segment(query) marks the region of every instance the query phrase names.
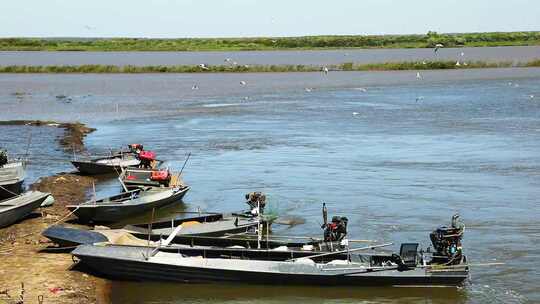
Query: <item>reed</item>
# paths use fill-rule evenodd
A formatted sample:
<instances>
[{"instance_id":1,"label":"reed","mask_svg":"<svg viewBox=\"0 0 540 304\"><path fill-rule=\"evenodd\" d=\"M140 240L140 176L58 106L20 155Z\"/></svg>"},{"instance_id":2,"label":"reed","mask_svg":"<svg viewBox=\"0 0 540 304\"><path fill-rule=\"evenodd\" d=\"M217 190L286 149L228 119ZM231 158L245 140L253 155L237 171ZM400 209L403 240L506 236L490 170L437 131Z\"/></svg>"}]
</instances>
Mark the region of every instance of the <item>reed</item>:
<instances>
[{"instance_id":1,"label":"reed","mask_svg":"<svg viewBox=\"0 0 540 304\"><path fill-rule=\"evenodd\" d=\"M218 65L205 67L204 69L196 65L152 66L140 66L128 65L124 66L108 65L85 65L73 66L69 65L51 66L36 66L14 65L12 66L0 66L0 73L63 73L67 74L74 73L87 73L108 74L125 73L129 74L144 73L261 73L284 72L312 72L321 71L323 67L314 65L260 65L240 66ZM540 58L532 61L519 63L507 62L487 62L483 61L461 62L458 66L455 61L435 61L419 62L413 61L364 64L356 64L349 62L336 65L326 66L332 71L387 71L410 70L432 70L455 69L492 68L525 67L540 67Z\"/></svg>"}]
</instances>

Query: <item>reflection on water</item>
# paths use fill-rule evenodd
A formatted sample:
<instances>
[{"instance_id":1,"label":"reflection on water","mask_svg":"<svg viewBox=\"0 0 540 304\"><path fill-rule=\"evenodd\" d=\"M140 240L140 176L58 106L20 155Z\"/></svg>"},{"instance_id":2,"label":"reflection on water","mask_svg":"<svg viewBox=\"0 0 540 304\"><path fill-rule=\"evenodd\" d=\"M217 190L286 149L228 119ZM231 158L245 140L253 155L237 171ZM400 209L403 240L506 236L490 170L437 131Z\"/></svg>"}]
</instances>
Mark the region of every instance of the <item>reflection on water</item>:
<instances>
[{"instance_id":1,"label":"reflection on water","mask_svg":"<svg viewBox=\"0 0 540 304\"><path fill-rule=\"evenodd\" d=\"M111 300L115 303L290 303L295 302L304 303L409 303L417 301L421 298L423 303L465 303L467 297L465 292L457 288L418 288L402 287L388 288L322 287L299 287L248 285L239 286L227 283L219 284L196 284L186 285L159 283L113 282ZM160 289L160 295L157 299L152 291Z\"/></svg>"},{"instance_id":2,"label":"reflection on water","mask_svg":"<svg viewBox=\"0 0 540 304\"><path fill-rule=\"evenodd\" d=\"M350 234L356 238L394 241L396 250L401 242L419 241L425 249L429 244L428 233L439 225L448 224L452 213L459 212L467 225L463 246L471 262L506 262L502 267L472 267L471 283L462 290L383 288L275 288L218 284L214 285L151 284L113 282L111 296L117 302L179 303L184 301L199 302L337 302L518 303L540 301L539 277L540 191L540 69L498 69L486 70L424 72L424 80L417 80L414 72L362 73L330 73L327 78L318 73L285 74L135 75L0 75L0 118L24 117L71 120L79 119L99 129L86 138L88 150L99 153L136 141L155 151L170 169L180 169L188 151L193 153L185 171L185 180L192 188L185 198L185 210L235 211L243 207L243 194L255 190L267 192L270 207L283 216L306 219L304 224L295 226L275 225L274 232L289 235L320 235L321 201L327 202L330 215L345 215L349 218ZM69 169L66 162L40 162L43 171L32 171L33 176ZM96 185L99 196L120 191L117 181L112 178ZM72 156L47 148L32 151L32 155L48 155L68 159ZM14 139L10 139L14 131L0 127L3 143L9 146ZM70 104L57 101L54 97L58 92L75 97ZM21 101L9 94L16 89L32 93ZM200 83L197 93L190 89L194 82ZM239 86L239 80L247 80L248 86Z\"/></svg>"}]
</instances>

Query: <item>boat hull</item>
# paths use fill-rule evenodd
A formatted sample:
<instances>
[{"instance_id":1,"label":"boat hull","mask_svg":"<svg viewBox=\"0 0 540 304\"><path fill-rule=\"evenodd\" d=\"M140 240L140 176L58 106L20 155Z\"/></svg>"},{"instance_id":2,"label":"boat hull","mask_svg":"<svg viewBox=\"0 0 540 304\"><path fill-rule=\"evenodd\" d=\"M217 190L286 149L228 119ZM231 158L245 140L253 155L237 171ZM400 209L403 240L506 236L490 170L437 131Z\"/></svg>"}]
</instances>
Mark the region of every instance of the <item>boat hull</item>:
<instances>
[{"instance_id":1,"label":"boat hull","mask_svg":"<svg viewBox=\"0 0 540 304\"><path fill-rule=\"evenodd\" d=\"M89 222L102 223L108 223L117 222L126 218L146 212L155 208L160 208L164 206L178 202L180 202L188 191L190 187L186 187L168 197L154 201L136 204L112 205L109 206L105 205L97 205L93 206L87 203L83 206L68 206L68 209L73 212L78 218L80 222L89 223Z\"/></svg>"},{"instance_id":2,"label":"boat hull","mask_svg":"<svg viewBox=\"0 0 540 304\"><path fill-rule=\"evenodd\" d=\"M73 166L82 174L87 175L97 175L106 174L119 173L123 170L121 166L117 166L102 164L97 163L89 161L72 161Z\"/></svg>"},{"instance_id":3,"label":"boat hull","mask_svg":"<svg viewBox=\"0 0 540 304\"><path fill-rule=\"evenodd\" d=\"M23 187L22 187L24 180L20 180L15 183L6 185L0 185L0 200L13 197L20 194L22 191Z\"/></svg>"},{"instance_id":4,"label":"boat hull","mask_svg":"<svg viewBox=\"0 0 540 304\"><path fill-rule=\"evenodd\" d=\"M25 162L20 161L16 162L12 162L0 167L0 200L12 197L18 195L23 191L22 187L25 177Z\"/></svg>"},{"instance_id":5,"label":"boat hull","mask_svg":"<svg viewBox=\"0 0 540 304\"><path fill-rule=\"evenodd\" d=\"M9 205L13 204L13 207L0 209L0 228L6 227L28 216L31 212L40 207L41 203L50 195L47 193L36 192L27 198L25 194L12 198L0 201L0 207L5 207L4 203Z\"/></svg>"},{"instance_id":6,"label":"boat hull","mask_svg":"<svg viewBox=\"0 0 540 304\"><path fill-rule=\"evenodd\" d=\"M315 267L308 265L295 265L291 263L264 261L251 261L216 259L218 263L222 263L221 267L208 266L212 259L192 259L186 263L181 261L186 258L178 258L178 262L171 259L162 259L156 262L154 256L147 260L143 259L151 250L144 248L136 248L132 247L92 248L88 246L80 246L72 253L79 259L81 264L89 268L93 272L111 279L145 281L164 281L194 283L217 282L235 282L255 284L272 284L330 286L403 286L409 285L420 286L455 286L460 285L468 278L468 271L460 271L431 274L422 269L416 269L405 271L392 270L364 272L349 272L345 274L337 274L330 272L317 271ZM250 269L244 266L237 269L233 266L239 262L254 266ZM275 266L267 267L266 264ZM183 263L187 265L178 265Z\"/></svg>"}]
</instances>

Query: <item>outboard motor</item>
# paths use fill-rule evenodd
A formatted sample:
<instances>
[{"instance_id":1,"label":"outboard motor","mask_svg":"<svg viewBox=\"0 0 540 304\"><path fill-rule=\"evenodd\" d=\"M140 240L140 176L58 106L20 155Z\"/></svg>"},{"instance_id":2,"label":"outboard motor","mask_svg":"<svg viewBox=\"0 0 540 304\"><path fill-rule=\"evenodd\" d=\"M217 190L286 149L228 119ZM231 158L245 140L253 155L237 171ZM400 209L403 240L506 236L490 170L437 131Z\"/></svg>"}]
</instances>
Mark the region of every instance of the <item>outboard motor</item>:
<instances>
[{"instance_id":1,"label":"outboard motor","mask_svg":"<svg viewBox=\"0 0 540 304\"><path fill-rule=\"evenodd\" d=\"M128 147L130 152L137 154L138 154L144 150L144 149L142 144L129 144Z\"/></svg>"},{"instance_id":2,"label":"outboard motor","mask_svg":"<svg viewBox=\"0 0 540 304\"><path fill-rule=\"evenodd\" d=\"M348 217L334 216L333 215L332 220L329 224L327 221L327 211L325 203L323 203L323 219L324 223L321 227L324 231L324 240L328 242L338 241L342 241L346 237L347 233Z\"/></svg>"},{"instance_id":3,"label":"outboard motor","mask_svg":"<svg viewBox=\"0 0 540 304\"><path fill-rule=\"evenodd\" d=\"M245 195L246 201L246 203L250 206L251 214L254 215L264 214L264 209L266 205L266 196L264 193L260 192L251 192Z\"/></svg>"},{"instance_id":4,"label":"outboard motor","mask_svg":"<svg viewBox=\"0 0 540 304\"><path fill-rule=\"evenodd\" d=\"M150 151L146 151L142 150L138 155L138 157L140 161L140 168L144 168L148 169L152 168L152 162L156 159L156 155L154 152Z\"/></svg>"},{"instance_id":5,"label":"outboard motor","mask_svg":"<svg viewBox=\"0 0 540 304\"><path fill-rule=\"evenodd\" d=\"M430 235L431 241L438 257L444 259L448 261L447 263L451 263L455 261L459 262L461 260L462 252L462 246L461 242L462 240L465 227L459 220L459 215L455 214L452 219L451 227L442 226L433 231Z\"/></svg>"},{"instance_id":6,"label":"outboard motor","mask_svg":"<svg viewBox=\"0 0 540 304\"><path fill-rule=\"evenodd\" d=\"M150 179L153 181L155 181L162 185L166 186L167 187L169 186L171 177L169 170L159 170L155 171L152 171L151 174Z\"/></svg>"},{"instance_id":7,"label":"outboard motor","mask_svg":"<svg viewBox=\"0 0 540 304\"><path fill-rule=\"evenodd\" d=\"M2 167L8 163L8 158L7 151L2 149L0 149L0 167Z\"/></svg>"}]
</instances>

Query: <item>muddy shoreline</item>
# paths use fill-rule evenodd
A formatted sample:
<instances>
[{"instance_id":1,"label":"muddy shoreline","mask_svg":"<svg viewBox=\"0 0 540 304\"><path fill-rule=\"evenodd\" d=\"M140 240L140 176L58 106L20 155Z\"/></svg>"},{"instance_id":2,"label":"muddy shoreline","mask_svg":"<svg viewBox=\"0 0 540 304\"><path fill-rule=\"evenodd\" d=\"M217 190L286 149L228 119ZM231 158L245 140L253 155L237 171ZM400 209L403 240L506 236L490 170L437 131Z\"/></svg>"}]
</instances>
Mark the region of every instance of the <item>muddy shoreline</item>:
<instances>
[{"instance_id":1,"label":"muddy shoreline","mask_svg":"<svg viewBox=\"0 0 540 304\"><path fill-rule=\"evenodd\" d=\"M59 173L52 176L42 177L27 188L34 190L51 193L55 201L52 206L36 210L26 218L8 227L0 229L0 256L2 263L0 270L0 303L16 303L21 300L28 303L107 303L101 295L108 293L108 283L104 280L87 275L80 272L69 270L73 264L71 255L58 249L47 239L41 236L41 232L50 226L70 218L65 205L83 202L96 179L71 173ZM89 128L80 123L60 123L48 121L21 121L0 122L0 125L19 125L54 126L65 129L64 136L57 139L58 144L67 150L71 149L84 150L84 137L95 129Z\"/></svg>"},{"instance_id":2,"label":"muddy shoreline","mask_svg":"<svg viewBox=\"0 0 540 304\"><path fill-rule=\"evenodd\" d=\"M6 121L0 121L0 126L5 125L18 126L16 125L35 126L43 126L56 127L64 129L64 135L58 138L58 144L62 147L67 151L74 151L76 152L84 150L84 138L89 134L95 131L95 128L91 128L82 123L78 122L61 122L41 120L8 120Z\"/></svg>"}]
</instances>

